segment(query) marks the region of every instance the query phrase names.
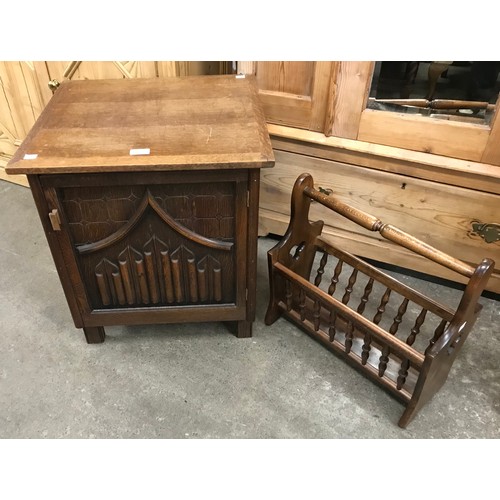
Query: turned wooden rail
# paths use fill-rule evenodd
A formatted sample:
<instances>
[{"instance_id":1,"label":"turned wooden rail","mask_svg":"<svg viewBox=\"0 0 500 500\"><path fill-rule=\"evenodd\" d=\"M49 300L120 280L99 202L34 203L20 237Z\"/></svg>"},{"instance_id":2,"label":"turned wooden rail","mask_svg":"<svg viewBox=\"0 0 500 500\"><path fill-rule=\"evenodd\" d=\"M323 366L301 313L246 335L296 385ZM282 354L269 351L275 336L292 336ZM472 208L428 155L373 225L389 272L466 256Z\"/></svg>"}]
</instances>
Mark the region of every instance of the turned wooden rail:
<instances>
[{"instance_id":1,"label":"turned wooden rail","mask_svg":"<svg viewBox=\"0 0 500 500\"><path fill-rule=\"evenodd\" d=\"M454 360L470 331L481 309L478 300L494 268L494 261L486 259L474 267L439 250L396 227L384 223L376 217L346 204L332 196L314 189L313 178L308 174L302 174L296 181L292 195L290 224L283 238L268 254L270 285L270 299L265 321L270 325L282 314L356 367L403 402L406 408L398 424L404 428L420 409L440 388L446 380ZM450 308L395 279L359 258L344 251L322 237L323 221L309 222L309 211L312 200L318 202L366 229L380 233L384 238L469 278L458 307Z\"/></svg>"},{"instance_id":2,"label":"turned wooden rail","mask_svg":"<svg viewBox=\"0 0 500 500\"><path fill-rule=\"evenodd\" d=\"M431 109L445 110L464 109L486 109L490 111L494 111L496 107L495 105L487 102L479 101L456 100L444 99L434 99L430 100L426 99L378 99L370 98L369 101L374 103L391 104L403 106L410 106Z\"/></svg>"},{"instance_id":3,"label":"turned wooden rail","mask_svg":"<svg viewBox=\"0 0 500 500\"><path fill-rule=\"evenodd\" d=\"M305 187L303 192L308 197L315 200L368 230L379 232L384 238L408 249L446 267L462 275L470 278L474 272L474 268L460 260L456 259L445 253L431 246L396 227L389 224L385 224L380 220L374 216L350 206L328 195L326 195L310 187Z\"/></svg>"}]
</instances>

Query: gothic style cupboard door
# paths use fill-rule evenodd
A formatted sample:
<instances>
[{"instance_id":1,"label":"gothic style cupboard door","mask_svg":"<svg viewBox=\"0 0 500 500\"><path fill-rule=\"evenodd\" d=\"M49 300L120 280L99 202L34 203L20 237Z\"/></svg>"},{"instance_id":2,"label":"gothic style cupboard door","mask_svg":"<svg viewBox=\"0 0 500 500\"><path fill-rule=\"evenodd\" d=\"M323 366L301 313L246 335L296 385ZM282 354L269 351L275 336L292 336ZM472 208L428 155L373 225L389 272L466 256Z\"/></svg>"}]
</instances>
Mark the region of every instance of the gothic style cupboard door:
<instances>
[{"instance_id":1,"label":"gothic style cupboard door","mask_svg":"<svg viewBox=\"0 0 500 500\"><path fill-rule=\"evenodd\" d=\"M165 323L186 319L186 306L203 306L202 320L239 320L245 317L246 276L237 279L238 268L244 268L247 257L247 244L235 234L248 226L247 201L248 175L243 171L233 171L216 180L210 172L110 174L103 178L100 174L88 175L83 178L72 176L48 176L40 178L50 213L57 213L60 230L54 231L66 267L72 271L74 288L82 290L78 297L85 325L102 326L114 324L118 314L127 316L127 323L152 323L163 317Z\"/></svg>"}]
</instances>

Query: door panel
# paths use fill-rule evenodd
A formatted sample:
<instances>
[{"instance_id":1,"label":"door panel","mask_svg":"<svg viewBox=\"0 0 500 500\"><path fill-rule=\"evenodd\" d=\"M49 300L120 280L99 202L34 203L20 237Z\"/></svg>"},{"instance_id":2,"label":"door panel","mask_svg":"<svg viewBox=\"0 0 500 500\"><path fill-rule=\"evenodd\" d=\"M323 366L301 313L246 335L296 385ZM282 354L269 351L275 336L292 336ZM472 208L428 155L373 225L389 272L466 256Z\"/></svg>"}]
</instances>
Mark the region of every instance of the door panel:
<instances>
[{"instance_id":1,"label":"door panel","mask_svg":"<svg viewBox=\"0 0 500 500\"><path fill-rule=\"evenodd\" d=\"M351 62L344 61L336 63L333 78L335 82L333 89L332 96L327 112L327 119L325 127L325 135L330 136L335 136L352 139L356 139L358 135L359 120L363 111L366 106L371 78L374 66L373 62L361 61Z\"/></svg>"},{"instance_id":2,"label":"door panel","mask_svg":"<svg viewBox=\"0 0 500 500\"><path fill-rule=\"evenodd\" d=\"M293 62L281 61L279 62L258 62L257 65L256 77L259 88L271 91L281 92L307 96L311 96L312 85L312 81L315 69L315 62Z\"/></svg>"},{"instance_id":3,"label":"door panel","mask_svg":"<svg viewBox=\"0 0 500 500\"><path fill-rule=\"evenodd\" d=\"M422 116L409 111L405 113L366 109L375 66L374 61L336 61L332 62L296 61L277 61L253 62L243 61L238 63L239 73L255 73L267 121L276 124L322 132L327 136L331 136L398 148L496 165L500 165L500 119L496 119L500 105L500 98L496 105L496 112L489 125L466 120L460 121L446 117Z\"/></svg>"},{"instance_id":4,"label":"door panel","mask_svg":"<svg viewBox=\"0 0 500 500\"><path fill-rule=\"evenodd\" d=\"M234 183L213 183L208 184L139 186L76 188L61 189L59 196L74 244L85 287L89 292L92 308L145 307L162 305L235 303L235 258L233 245L235 228ZM208 241L219 244L220 248L206 247ZM190 237L186 238L182 233L187 229ZM164 222L165 217L171 217L170 224ZM128 227L135 219L139 221L132 227ZM150 203L143 203L150 196ZM121 236L127 230L126 237Z\"/></svg>"},{"instance_id":5,"label":"door panel","mask_svg":"<svg viewBox=\"0 0 500 500\"><path fill-rule=\"evenodd\" d=\"M45 105L42 93L35 75L35 69L33 63L29 62L13 61L15 62L0 62L0 74L2 89L0 96L0 126L2 131L14 141L23 139L26 135L34 123L36 119Z\"/></svg>"},{"instance_id":6,"label":"door panel","mask_svg":"<svg viewBox=\"0 0 500 500\"><path fill-rule=\"evenodd\" d=\"M339 63L339 68L335 76L335 97L329 110L331 115L330 124L325 134L334 136L429 153L456 158L500 165L500 121L494 116L490 125L456 121L415 114L376 110L366 108L368 90L372 80L374 66L373 62L358 62L347 61ZM498 113L498 101L495 112Z\"/></svg>"},{"instance_id":7,"label":"door panel","mask_svg":"<svg viewBox=\"0 0 500 500\"><path fill-rule=\"evenodd\" d=\"M259 95L263 104L265 114L268 122L281 124L318 131L324 131L327 106L330 98L332 70L334 63L330 62L298 61L260 61L253 64L240 63L239 72L255 73L259 89Z\"/></svg>"},{"instance_id":8,"label":"door panel","mask_svg":"<svg viewBox=\"0 0 500 500\"><path fill-rule=\"evenodd\" d=\"M412 116L390 112L365 109L362 114L359 124L358 140L435 154L465 159L480 162L491 131L489 126L456 122L449 122L421 116Z\"/></svg>"},{"instance_id":9,"label":"door panel","mask_svg":"<svg viewBox=\"0 0 500 500\"><path fill-rule=\"evenodd\" d=\"M481 162L488 163L496 165L500 165L500 120L498 116L500 112L498 112L500 105L500 93L496 103L496 112L493 118L491 125L491 131L488 138L488 141L484 150Z\"/></svg>"},{"instance_id":10,"label":"door panel","mask_svg":"<svg viewBox=\"0 0 500 500\"><path fill-rule=\"evenodd\" d=\"M27 61L11 61L7 62L0 62L0 179L7 180L27 186L26 176L6 176L4 168L36 120L50 98L51 93L46 86L46 78L39 78L46 70L44 63L38 63Z\"/></svg>"},{"instance_id":11,"label":"door panel","mask_svg":"<svg viewBox=\"0 0 500 500\"><path fill-rule=\"evenodd\" d=\"M235 173L232 180L208 182L197 173L193 175L137 175L127 178L141 183L120 182L119 176L109 176L109 181L96 181L98 173L81 179L86 186L75 186L72 178L61 176L59 186L56 178L47 178L44 182L50 208L56 208L60 213L63 230L57 233L68 266L77 268L87 294L87 313L117 308L132 309L163 306L175 308L187 305L200 307L230 305L241 308L246 282L236 279L238 267L246 257L245 245L235 245L237 228L246 225L245 196L240 196L246 189L246 180Z\"/></svg>"}]
</instances>

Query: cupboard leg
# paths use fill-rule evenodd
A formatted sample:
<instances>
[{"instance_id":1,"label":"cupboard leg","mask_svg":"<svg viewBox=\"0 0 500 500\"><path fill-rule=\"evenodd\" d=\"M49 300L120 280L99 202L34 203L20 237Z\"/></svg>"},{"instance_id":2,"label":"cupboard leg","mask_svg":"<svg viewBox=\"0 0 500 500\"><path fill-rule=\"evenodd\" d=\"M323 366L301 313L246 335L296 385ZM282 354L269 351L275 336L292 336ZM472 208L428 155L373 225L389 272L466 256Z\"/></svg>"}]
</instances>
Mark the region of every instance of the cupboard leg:
<instances>
[{"instance_id":1,"label":"cupboard leg","mask_svg":"<svg viewBox=\"0 0 500 500\"><path fill-rule=\"evenodd\" d=\"M237 326L236 337L239 338L247 338L252 337L252 324L253 322L245 320L242 320L237 322Z\"/></svg>"},{"instance_id":2,"label":"cupboard leg","mask_svg":"<svg viewBox=\"0 0 500 500\"><path fill-rule=\"evenodd\" d=\"M88 344L102 343L105 339L105 331L103 327L97 326L99 327L83 327L84 332L86 340Z\"/></svg>"}]
</instances>

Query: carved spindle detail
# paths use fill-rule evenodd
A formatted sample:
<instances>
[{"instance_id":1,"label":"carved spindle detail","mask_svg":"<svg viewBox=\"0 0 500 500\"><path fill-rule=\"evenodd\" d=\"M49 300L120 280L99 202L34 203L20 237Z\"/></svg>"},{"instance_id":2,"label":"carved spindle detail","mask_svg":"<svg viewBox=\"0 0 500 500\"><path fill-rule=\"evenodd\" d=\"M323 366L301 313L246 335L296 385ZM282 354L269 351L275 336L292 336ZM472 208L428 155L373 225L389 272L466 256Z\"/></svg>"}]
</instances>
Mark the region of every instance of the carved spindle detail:
<instances>
[{"instance_id":1,"label":"carved spindle detail","mask_svg":"<svg viewBox=\"0 0 500 500\"><path fill-rule=\"evenodd\" d=\"M153 259L152 253L144 251L144 259L146 271L148 287L150 294L152 304L157 304L160 300L159 289L156 280L156 274Z\"/></svg>"},{"instance_id":2,"label":"carved spindle detail","mask_svg":"<svg viewBox=\"0 0 500 500\"><path fill-rule=\"evenodd\" d=\"M299 309L300 317L301 321L304 321L306 317L305 313L306 295L304 289L300 288L299 295Z\"/></svg>"},{"instance_id":3,"label":"carved spindle detail","mask_svg":"<svg viewBox=\"0 0 500 500\"><path fill-rule=\"evenodd\" d=\"M328 292L329 295L333 295L336 289L337 284L339 280L339 277L341 273L343 264L343 261L339 259L336 266L334 270L334 274L331 280L331 283L329 287Z\"/></svg>"},{"instance_id":4,"label":"carved spindle detail","mask_svg":"<svg viewBox=\"0 0 500 500\"><path fill-rule=\"evenodd\" d=\"M291 311L292 309L293 304L292 297L293 299L292 286L290 280L286 279L285 282L285 289L286 305L287 311Z\"/></svg>"},{"instance_id":5,"label":"carved spindle detail","mask_svg":"<svg viewBox=\"0 0 500 500\"><path fill-rule=\"evenodd\" d=\"M154 235L143 245L144 259L146 270L148 286L150 294L151 302L155 304L166 300L167 290L164 281L165 271L162 267L164 263L163 254L168 251L167 245L161 240Z\"/></svg>"},{"instance_id":6,"label":"carved spindle detail","mask_svg":"<svg viewBox=\"0 0 500 500\"><path fill-rule=\"evenodd\" d=\"M182 284L182 280L181 267L179 257L177 253L174 258L174 252L171 257L171 264L173 280L175 299L178 304L184 302L184 293Z\"/></svg>"},{"instance_id":7,"label":"carved spindle detail","mask_svg":"<svg viewBox=\"0 0 500 500\"><path fill-rule=\"evenodd\" d=\"M413 345L417 335L419 334L421 326L424 323L427 312L427 310L426 309L422 309L415 322L415 324L411 330L406 342L409 346Z\"/></svg>"},{"instance_id":8,"label":"carved spindle detail","mask_svg":"<svg viewBox=\"0 0 500 500\"><path fill-rule=\"evenodd\" d=\"M112 277L115 289L117 294L117 298L119 305L125 305L126 303L126 299L123 285L121 277L119 272L112 272Z\"/></svg>"},{"instance_id":9,"label":"carved spindle detail","mask_svg":"<svg viewBox=\"0 0 500 500\"><path fill-rule=\"evenodd\" d=\"M347 322L347 323L345 339L345 352L348 353L351 351L353 341L353 337L354 325L351 320Z\"/></svg>"},{"instance_id":10,"label":"carved spindle detail","mask_svg":"<svg viewBox=\"0 0 500 500\"><path fill-rule=\"evenodd\" d=\"M208 290L207 275L205 267L200 269L198 266L197 271L197 277L198 285L199 299L202 303L208 300Z\"/></svg>"},{"instance_id":11,"label":"carved spindle detail","mask_svg":"<svg viewBox=\"0 0 500 500\"><path fill-rule=\"evenodd\" d=\"M426 354L427 352L435 343L443 333L447 324L447 322L444 318L439 324L434 333L434 337L430 340L429 345L426 350Z\"/></svg>"},{"instance_id":12,"label":"carved spindle detail","mask_svg":"<svg viewBox=\"0 0 500 500\"><path fill-rule=\"evenodd\" d=\"M374 280L373 278L370 278L364 290L364 293L361 299L361 301L357 309L357 313L361 314L364 312L366 305L368 301L373 288Z\"/></svg>"},{"instance_id":13,"label":"carved spindle detail","mask_svg":"<svg viewBox=\"0 0 500 500\"><path fill-rule=\"evenodd\" d=\"M105 307L111 304L111 300L104 274L100 273L96 273L96 277L99 291L100 293L102 303Z\"/></svg>"},{"instance_id":14,"label":"carved spindle detail","mask_svg":"<svg viewBox=\"0 0 500 500\"><path fill-rule=\"evenodd\" d=\"M101 302L104 306L112 305L122 305L139 306L145 304L156 304L195 303L210 300L219 303L222 299L222 264L209 254L197 261L194 253L182 244L171 254L166 244L153 235L143 246L143 254L129 245L118 254L117 265L107 259L102 259L95 269L95 274Z\"/></svg>"},{"instance_id":15,"label":"carved spindle detail","mask_svg":"<svg viewBox=\"0 0 500 500\"><path fill-rule=\"evenodd\" d=\"M197 271L198 287L200 299L202 301L210 300L218 302L222 301L222 271L220 261L209 255L199 261L196 267Z\"/></svg>"},{"instance_id":16,"label":"carved spindle detail","mask_svg":"<svg viewBox=\"0 0 500 500\"><path fill-rule=\"evenodd\" d=\"M119 269L124 287L126 296L126 300L129 305L138 305L141 301L141 292L135 262L143 259L142 254L130 246L127 246L118 256Z\"/></svg>"},{"instance_id":17,"label":"carved spindle detail","mask_svg":"<svg viewBox=\"0 0 500 500\"><path fill-rule=\"evenodd\" d=\"M214 268L213 270L214 286L214 300L218 302L222 301L222 284L221 269L220 267L218 268Z\"/></svg>"},{"instance_id":18,"label":"carved spindle detail","mask_svg":"<svg viewBox=\"0 0 500 500\"><path fill-rule=\"evenodd\" d=\"M394 321L389 330L389 331L393 336L397 333L399 326L402 321L402 318L406 312L409 301L409 299L405 298L401 304L399 308L396 316L394 319Z\"/></svg>"},{"instance_id":19,"label":"carved spindle detail","mask_svg":"<svg viewBox=\"0 0 500 500\"><path fill-rule=\"evenodd\" d=\"M320 321L321 305L319 301L315 299L314 304L313 319L314 327L315 331L318 331L320 326Z\"/></svg>"},{"instance_id":20,"label":"carved spindle detail","mask_svg":"<svg viewBox=\"0 0 500 500\"><path fill-rule=\"evenodd\" d=\"M387 345L384 345L381 356L380 355L379 362L378 373L379 377L383 377L384 374L386 370L389 359L390 349Z\"/></svg>"},{"instance_id":21,"label":"carved spindle detail","mask_svg":"<svg viewBox=\"0 0 500 500\"><path fill-rule=\"evenodd\" d=\"M364 337L364 342L362 348L362 356L361 354L362 364L365 365L366 364L370 354L371 346L371 335L367 332Z\"/></svg>"},{"instance_id":22,"label":"carved spindle detail","mask_svg":"<svg viewBox=\"0 0 500 500\"><path fill-rule=\"evenodd\" d=\"M377 312L373 319L373 323L378 325L382 318L382 316L385 311L386 306L389 300L391 292L391 289L387 288L381 300L379 307L377 308Z\"/></svg>"},{"instance_id":23,"label":"carved spindle detail","mask_svg":"<svg viewBox=\"0 0 500 500\"><path fill-rule=\"evenodd\" d=\"M398 373L399 373L397 380L397 390L401 390L405 383L410 365L410 361L407 359L403 359L401 363L401 365L400 369Z\"/></svg>"},{"instance_id":24,"label":"carved spindle detail","mask_svg":"<svg viewBox=\"0 0 500 500\"><path fill-rule=\"evenodd\" d=\"M355 267L349 278L347 287L346 287L344 296L342 298L342 303L346 305L348 304L355 283L357 278L358 271Z\"/></svg>"},{"instance_id":25,"label":"carved spindle detail","mask_svg":"<svg viewBox=\"0 0 500 500\"><path fill-rule=\"evenodd\" d=\"M169 304L173 303L175 299L174 296L174 287L172 277L172 272L170 258L168 250L160 251L161 259L163 276L164 284L165 288L166 300Z\"/></svg>"},{"instance_id":26,"label":"carved spindle detail","mask_svg":"<svg viewBox=\"0 0 500 500\"><path fill-rule=\"evenodd\" d=\"M319 286L322 280L322 275L324 274L324 270L328 259L328 254L325 250L322 256L315 280L314 282L315 286Z\"/></svg>"},{"instance_id":27,"label":"carved spindle detail","mask_svg":"<svg viewBox=\"0 0 500 500\"><path fill-rule=\"evenodd\" d=\"M334 308L331 308L329 319L329 341L333 343L336 333L336 320L337 316L336 312Z\"/></svg>"},{"instance_id":28,"label":"carved spindle detail","mask_svg":"<svg viewBox=\"0 0 500 500\"><path fill-rule=\"evenodd\" d=\"M132 279L129 270L128 261L124 260L119 260L120 272L124 287L125 290L126 300L129 305L132 305L136 303L136 298L135 291Z\"/></svg>"},{"instance_id":29,"label":"carved spindle detail","mask_svg":"<svg viewBox=\"0 0 500 500\"><path fill-rule=\"evenodd\" d=\"M195 261L195 256L189 249L182 245L172 252L170 259L173 279L175 299L177 303L182 303L193 299L193 296L198 296L196 276L194 279L194 284L191 278L193 273L196 274L194 265ZM190 270L190 261L192 261L192 265ZM193 284L195 285L193 289Z\"/></svg>"},{"instance_id":30,"label":"carved spindle detail","mask_svg":"<svg viewBox=\"0 0 500 500\"><path fill-rule=\"evenodd\" d=\"M189 289L190 297L191 302L198 302L198 290L197 275L195 262L195 258L187 258L188 280Z\"/></svg>"},{"instance_id":31,"label":"carved spindle detail","mask_svg":"<svg viewBox=\"0 0 500 500\"><path fill-rule=\"evenodd\" d=\"M102 259L96 267L95 270L95 274L101 301L104 306L122 304L117 294L115 287L115 274L117 277L120 286L121 284L121 280L119 274L119 269L117 266L107 259ZM123 288L120 289L123 295Z\"/></svg>"},{"instance_id":32,"label":"carved spindle detail","mask_svg":"<svg viewBox=\"0 0 500 500\"><path fill-rule=\"evenodd\" d=\"M141 299L144 304L149 304L150 300L148 288L146 278L145 268L143 259L135 260L136 270L138 280L139 284Z\"/></svg>"}]
</instances>

